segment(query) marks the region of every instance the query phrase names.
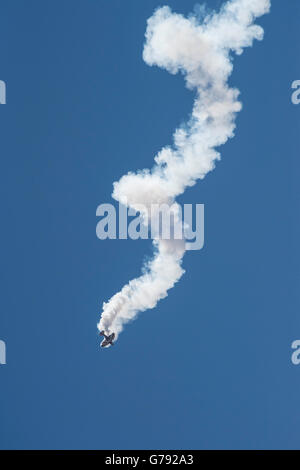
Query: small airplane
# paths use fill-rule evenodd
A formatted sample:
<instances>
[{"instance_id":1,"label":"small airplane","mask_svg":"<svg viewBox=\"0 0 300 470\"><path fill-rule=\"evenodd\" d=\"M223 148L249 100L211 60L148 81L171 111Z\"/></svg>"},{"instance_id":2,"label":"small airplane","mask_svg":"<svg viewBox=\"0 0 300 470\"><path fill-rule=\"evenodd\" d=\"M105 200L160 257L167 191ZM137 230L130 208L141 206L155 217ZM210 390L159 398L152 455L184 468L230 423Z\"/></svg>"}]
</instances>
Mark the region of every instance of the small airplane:
<instances>
[{"instance_id":1,"label":"small airplane","mask_svg":"<svg viewBox=\"0 0 300 470\"><path fill-rule=\"evenodd\" d=\"M105 347L109 345L114 345L113 340L115 336L115 333L109 334L111 335L106 335L104 331L104 330L100 332L100 335L105 337L105 338L102 342L100 346L103 347Z\"/></svg>"}]
</instances>

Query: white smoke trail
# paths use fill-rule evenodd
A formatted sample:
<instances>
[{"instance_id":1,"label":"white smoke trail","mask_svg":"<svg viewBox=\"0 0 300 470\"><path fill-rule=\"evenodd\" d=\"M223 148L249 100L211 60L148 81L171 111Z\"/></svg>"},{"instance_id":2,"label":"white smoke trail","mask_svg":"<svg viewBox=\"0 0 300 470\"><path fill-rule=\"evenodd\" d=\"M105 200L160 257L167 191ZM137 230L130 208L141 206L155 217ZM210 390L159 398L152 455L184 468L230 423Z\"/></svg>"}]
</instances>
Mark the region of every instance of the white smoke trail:
<instances>
[{"instance_id":1,"label":"white smoke trail","mask_svg":"<svg viewBox=\"0 0 300 470\"><path fill-rule=\"evenodd\" d=\"M136 174L129 173L114 183L113 197L124 204L138 210L140 203L149 208L151 204L172 204L177 196L185 191L186 187L194 185L197 179L201 179L214 168L216 160L220 159L220 155L215 149L234 135L236 113L241 110L241 104L238 100L239 91L228 86L227 82L232 70L231 51L241 55L243 48L252 45L254 39L261 40L263 36L263 29L254 23L255 18L270 12L270 0L232 0L225 4L219 13L208 14L199 22L195 16L184 17L171 11L168 6L158 8L148 21L143 56L148 66L157 65L174 74L180 71L185 76L186 84L189 89L196 89L196 96L191 117L188 123L175 131L173 147L164 147L155 158L155 164L151 171L143 170ZM167 292L180 278L184 272L180 264L185 251L184 241L162 240L158 237L154 241L155 253L152 261L144 267L144 274L128 283L104 305L102 314L98 329L118 334L122 330L123 324L135 318L138 312L155 307L158 301L167 296Z\"/></svg>"}]
</instances>

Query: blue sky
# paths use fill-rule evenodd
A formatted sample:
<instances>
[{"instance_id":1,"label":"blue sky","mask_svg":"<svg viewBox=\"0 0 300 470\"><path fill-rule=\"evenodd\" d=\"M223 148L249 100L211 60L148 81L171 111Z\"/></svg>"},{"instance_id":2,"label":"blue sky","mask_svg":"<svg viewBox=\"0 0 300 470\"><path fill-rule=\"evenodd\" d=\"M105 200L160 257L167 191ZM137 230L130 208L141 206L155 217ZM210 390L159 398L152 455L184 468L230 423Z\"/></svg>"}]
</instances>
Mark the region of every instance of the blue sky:
<instances>
[{"instance_id":1,"label":"blue sky","mask_svg":"<svg viewBox=\"0 0 300 470\"><path fill-rule=\"evenodd\" d=\"M236 137L221 148L222 158L215 170L180 198L180 202L205 204L205 245L202 251L186 253L183 264L186 272L180 282L156 308L143 313L126 327L115 347L100 351L96 327L102 305L130 279L139 275L143 258L151 254L151 241L100 241L96 236L96 207L103 202L111 202L112 183L128 171L152 166L153 157L161 147L171 142L173 130L190 114L194 94L185 88L183 78L146 65L141 58L147 19L159 5L166 4L182 14L193 10L194 0L144 1L63 0L48 2L2 1L0 20L1 79L7 83L7 105L0 107L1 131L1 244L2 248L0 338L7 344L7 364L0 367L0 448L37 449L65 448L130 449L299 448L299 403L300 368L291 363L291 342L300 338L299 309L299 175L298 142L300 106L291 105L291 82L300 78L298 40L299 2L273 0L271 13L257 21L265 28L265 38L236 58L230 84L240 89L243 108L237 119ZM221 1L208 0L208 7L220 7Z\"/></svg>"}]
</instances>

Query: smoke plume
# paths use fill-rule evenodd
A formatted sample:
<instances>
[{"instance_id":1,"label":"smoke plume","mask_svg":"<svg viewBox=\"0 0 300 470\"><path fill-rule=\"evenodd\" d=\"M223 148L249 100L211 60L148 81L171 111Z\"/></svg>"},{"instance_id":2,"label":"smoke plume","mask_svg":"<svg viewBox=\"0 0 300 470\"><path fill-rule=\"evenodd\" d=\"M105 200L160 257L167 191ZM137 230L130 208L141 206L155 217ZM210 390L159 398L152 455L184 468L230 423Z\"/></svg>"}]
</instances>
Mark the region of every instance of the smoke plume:
<instances>
[{"instance_id":1,"label":"smoke plume","mask_svg":"<svg viewBox=\"0 0 300 470\"><path fill-rule=\"evenodd\" d=\"M255 39L263 40L263 29L254 23L256 18L270 11L270 0L231 0L224 5L219 12L206 13L204 8L201 15L191 15L187 18L179 14L173 13L168 6L158 8L148 20L143 53L143 59L150 66L156 65L165 69L172 74L181 72L185 79L187 88L196 92L192 113L188 122L174 131L173 146L165 146L155 157L155 164L151 170L145 169L135 174L130 172L114 184L113 197L129 207L139 210L142 203L149 213L151 204L173 204L178 196L213 169L220 155L216 149L234 135L236 113L241 110L241 104L238 99L239 91L228 86L228 79L232 71L232 52L240 55L245 47L250 47ZM154 242L154 258L143 267L143 274L126 285L104 305L98 329L118 335L122 330L124 324L135 318L138 312L154 308L159 300L167 296L167 292L180 278L184 272L181 265L185 249L184 240L162 240L158 234Z\"/></svg>"}]
</instances>

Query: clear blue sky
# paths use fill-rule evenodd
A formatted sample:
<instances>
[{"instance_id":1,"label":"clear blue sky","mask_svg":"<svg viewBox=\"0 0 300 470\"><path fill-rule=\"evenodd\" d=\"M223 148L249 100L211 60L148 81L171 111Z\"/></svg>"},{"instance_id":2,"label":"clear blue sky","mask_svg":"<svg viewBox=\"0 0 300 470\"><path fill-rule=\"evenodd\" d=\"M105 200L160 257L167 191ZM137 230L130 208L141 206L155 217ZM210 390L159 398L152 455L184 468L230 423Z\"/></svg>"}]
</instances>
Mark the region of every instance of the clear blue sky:
<instances>
[{"instance_id":1,"label":"clear blue sky","mask_svg":"<svg viewBox=\"0 0 300 470\"><path fill-rule=\"evenodd\" d=\"M194 94L185 88L183 78L144 64L142 54L146 21L156 7L168 3L176 12L187 13L193 9L194 0L129 0L84 0L28 1L8 0L1 2L0 28L1 78L7 82L7 105L0 107L1 133L1 297L0 338L7 343L7 365L0 367L0 448L198 449L231 448L299 448L299 402L300 368L291 364L291 342L300 338L299 251L299 106L291 105L291 82L299 78L299 1L272 0L272 13L258 20L265 30L265 39L236 59L230 83L240 89L244 110L238 115L236 137L221 148L222 158L215 170L179 199L183 202L206 204L205 248L200 251L187 253L184 260L185 275L167 298L126 327L115 347L100 351L96 327L103 302L139 273L143 258L151 253L151 241L99 241L95 235L97 205L111 200L112 182L128 171L151 166L155 153L171 140L172 132L190 113ZM207 0L208 7L220 7L221 0Z\"/></svg>"}]
</instances>

